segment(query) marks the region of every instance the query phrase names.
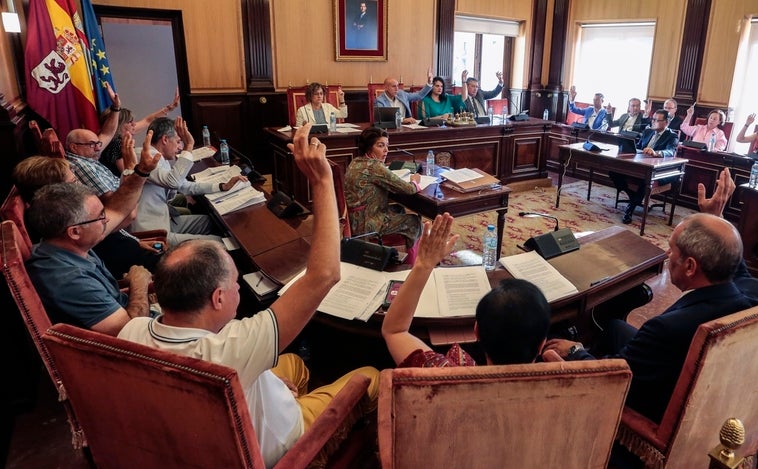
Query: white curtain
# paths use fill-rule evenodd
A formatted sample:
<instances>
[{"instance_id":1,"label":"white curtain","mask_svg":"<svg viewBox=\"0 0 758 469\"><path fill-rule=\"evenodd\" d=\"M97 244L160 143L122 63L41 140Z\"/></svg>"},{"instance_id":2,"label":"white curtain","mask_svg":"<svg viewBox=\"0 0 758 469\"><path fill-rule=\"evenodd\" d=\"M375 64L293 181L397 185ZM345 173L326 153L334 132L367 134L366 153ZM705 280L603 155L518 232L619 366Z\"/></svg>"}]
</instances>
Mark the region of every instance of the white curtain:
<instances>
[{"instance_id":1,"label":"white curtain","mask_svg":"<svg viewBox=\"0 0 758 469\"><path fill-rule=\"evenodd\" d=\"M736 143L736 136L744 125L746 119L749 114L758 112L758 89L755 85L758 80L758 21L747 18L741 24L741 39L736 62L729 105L734 111L733 119L734 125L730 139L731 151L744 154L748 152L750 143ZM754 132L755 123L745 132L749 135Z\"/></svg>"}]
</instances>

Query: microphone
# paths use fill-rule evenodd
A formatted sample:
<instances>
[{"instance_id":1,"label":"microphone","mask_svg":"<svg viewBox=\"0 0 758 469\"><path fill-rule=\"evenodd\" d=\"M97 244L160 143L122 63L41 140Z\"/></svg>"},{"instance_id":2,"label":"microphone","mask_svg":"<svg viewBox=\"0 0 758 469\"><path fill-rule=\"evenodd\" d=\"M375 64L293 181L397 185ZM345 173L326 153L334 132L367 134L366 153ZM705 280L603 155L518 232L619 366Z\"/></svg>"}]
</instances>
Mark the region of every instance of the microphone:
<instances>
[{"instance_id":1,"label":"microphone","mask_svg":"<svg viewBox=\"0 0 758 469\"><path fill-rule=\"evenodd\" d=\"M252 162L246 155L239 151L228 143L229 142L227 139L227 145L231 152L239 158L244 160L247 163L249 171L243 170L242 174L247 177L254 182L259 183L265 182L265 177L255 170L254 166ZM214 134L220 142L221 138L218 133L214 131Z\"/></svg>"},{"instance_id":2,"label":"microphone","mask_svg":"<svg viewBox=\"0 0 758 469\"><path fill-rule=\"evenodd\" d=\"M559 222L558 218L544 213L536 212L519 212L519 216L522 217L542 217L554 220L555 224L554 231L558 231L559 229Z\"/></svg>"}]
</instances>

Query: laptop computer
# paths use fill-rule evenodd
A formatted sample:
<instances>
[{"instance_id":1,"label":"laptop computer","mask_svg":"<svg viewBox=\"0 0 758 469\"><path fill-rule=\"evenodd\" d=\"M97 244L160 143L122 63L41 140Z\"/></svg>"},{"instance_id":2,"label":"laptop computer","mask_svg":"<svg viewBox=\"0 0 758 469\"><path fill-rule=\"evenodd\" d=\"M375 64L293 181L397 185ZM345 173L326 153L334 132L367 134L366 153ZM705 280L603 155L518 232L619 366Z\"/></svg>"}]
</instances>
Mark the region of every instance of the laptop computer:
<instances>
[{"instance_id":1,"label":"laptop computer","mask_svg":"<svg viewBox=\"0 0 758 469\"><path fill-rule=\"evenodd\" d=\"M378 106L373 109L374 117L373 115L374 122L374 126L377 127L387 129L397 129L396 120L396 114L398 109L395 107L386 107Z\"/></svg>"}]
</instances>

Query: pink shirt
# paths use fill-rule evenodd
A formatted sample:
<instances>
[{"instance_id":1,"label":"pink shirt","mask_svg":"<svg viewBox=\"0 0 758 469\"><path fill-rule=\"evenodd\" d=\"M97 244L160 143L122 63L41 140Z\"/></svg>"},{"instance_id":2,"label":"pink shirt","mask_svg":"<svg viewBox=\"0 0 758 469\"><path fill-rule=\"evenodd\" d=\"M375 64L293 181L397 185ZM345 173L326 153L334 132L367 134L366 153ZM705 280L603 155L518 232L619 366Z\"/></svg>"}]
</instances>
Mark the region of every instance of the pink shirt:
<instances>
[{"instance_id":1,"label":"pink shirt","mask_svg":"<svg viewBox=\"0 0 758 469\"><path fill-rule=\"evenodd\" d=\"M727 139L723 131L719 128L715 128L709 132L706 125L696 125L692 126L688 125L683 122L680 128L683 133L689 136L691 136L693 141L700 142L707 144L709 143L712 131L714 134L715 132L716 140L714 151L724 151L727 146Z\"/></svg>"}]
</instances>

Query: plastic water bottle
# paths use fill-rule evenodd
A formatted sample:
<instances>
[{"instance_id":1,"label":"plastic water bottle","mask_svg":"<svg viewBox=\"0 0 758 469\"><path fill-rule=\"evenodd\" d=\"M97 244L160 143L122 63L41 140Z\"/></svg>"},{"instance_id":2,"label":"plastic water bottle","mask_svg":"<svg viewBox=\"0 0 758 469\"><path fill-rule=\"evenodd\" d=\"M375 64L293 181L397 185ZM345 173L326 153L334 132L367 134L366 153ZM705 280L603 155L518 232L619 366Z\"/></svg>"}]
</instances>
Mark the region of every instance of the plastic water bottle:
<instances>
[{"instance_id":1,"label":"plastic water bottle","mask_svg":"<svg viewBox=\"0 0 758 469\"><path fill-rule=\"evenodd\" d=\"M710 136L708 147L708 151L712 151L711 152L715 150L716 138L716 136L715 132L712 132Z\"/></svg>"},{"instance_id":2,"label":"plastic water bottle","mask_svg":"<svg viewBox=\"0 0 758 469\"><path fill-rule=\"evenodd\" d=\"M211 145L210 133L208 128L205 124L202 129L202 136L203 146L207 147Z\"/></svg>"},{"instance_id":3,"label":"plastic water bottle","mask_svg":"<svg viewBox=\"0 0 758 469\"><path fill-rule=\"evenodd\" d=\"M330 117L330 123L329 128L330 132L336 132L337 128L336 121L336 116L334 112L331 112Z\"/></svg>"},{"instance_id":4,"label":"plastic water bottle","mask_svg":"<svg viewBox=\"0 0 758 469\"><path fill-rule=\"evenodd\" d=\"M402 126L402 120L399 109L397 109L395 115L395 123L396 129L400 129Z\"/></svg>"},{"instance_id":5,"label":"plastic water bottle","mask_svg":"<svg viewBox=\"0 0 758 469\"><path fill-rule=\"evenodd\" d=\"M435 158L434 154L432 150L427 151L425 170L425 175L429 176L433 176L434 174Z\"/></svg>"},{"instance_id":6,"label":"plastic water bottle","mask_svg":"<svg viewBox=\"0 0 758 469\"><path fill-rule=\"evenodd\" d=\"M549 120L549 111L546 107L543 112L543 120Z\"/></svg>"},{"instance_id":7,"label":"plastic water bottle","mask_svg":"<svg viewBox=\"0 0 758 469\"><path fill-rule=\"evenodd\" d=\"M495 269L497 260L497 256L496 252L497 248L497 238L494 224L489 224L483 238L483 249L482 262L485 270L490 271Z\"/></svg>"},{"instance_id":8,"label":"plastic water bottle","mask_svg":"<svg viewBox=\"0 0 758 469\"><path fill-rule=\"evenodd\" d=\"M494 124L494 110L492 106L489 106L487 111L489 120L489 124L492 125Z\"/></svg>"},{"instance_id":9,"label":"plastic water bottle","mask_svg":"<svg viewBox=\"0 0 758 469\"><path fill-rule=\"evenodd\" d=\"M220 146L221 164L224 165L229 165L230 163L229 148L227 143L225 139L221 139L220 142Z\"/></svg>"},{"instance_id":10,"label":"plastic water bottle","mask_svg":"<svg viewBox=\"0 0 758 469\"><path fill-rule=\"evenodd\" d=\"M749 181L749 187L752 188L758 188L758 162L755 162L752 167L751 169Z\"/></svg>"}]
</instances>

